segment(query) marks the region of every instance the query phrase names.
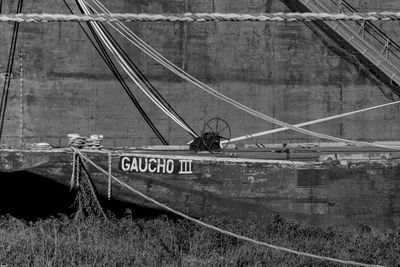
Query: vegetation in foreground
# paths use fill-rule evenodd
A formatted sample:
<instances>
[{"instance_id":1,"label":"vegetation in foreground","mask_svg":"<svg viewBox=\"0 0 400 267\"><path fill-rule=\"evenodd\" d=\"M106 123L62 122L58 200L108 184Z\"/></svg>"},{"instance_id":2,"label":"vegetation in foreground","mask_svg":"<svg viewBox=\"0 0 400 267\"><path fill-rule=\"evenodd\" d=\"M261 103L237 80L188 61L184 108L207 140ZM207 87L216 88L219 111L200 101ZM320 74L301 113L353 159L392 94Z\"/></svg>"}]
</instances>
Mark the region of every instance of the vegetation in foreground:
<instances>
[{"instance_id":1,"label":"vegetation in foreground","mask_svg":"<svg viewBox=\"0 0 400 267\"><path fill-rule=\"evenodd\" d=\"M20 180L12 176L13 186L3 184L6 189L1 196L7 203L19 203L11 200L14 195L19 197L22 193L28 201L13 215L33 221L25 221L12 216L0 216L0 266L178 266L336 266L334 264L274 250L235 239L175 217L162 215L154 218L155 212L151 214L143 214L138 208L134 209L136 216L142 215L153 216L132 218L130 212L123 218L107 214L108 220L104 219L103 206L119 215L123 212L124 206L106 201L100 203L88 179L82 179L76 195L69 192L64 194L59 190L46 184L38 185L40 178ZM383 235L375 233L366 227L362 227L351 229L314 227L286 221L281 218L270 224L254 221L225 220L210 217L202 220L218 227L258 240L280 246L314 254L371 264L379 264L389 266L400 266L400 233ZM53 192L59 197L73 215L38 220L33 215L57 214L59 203L48 195ZM8 189L24 183L28 191L9 193ZM33 186L44 189L43 194L30 190ZM12 212L11 207L0 212ZM42 201L33 201L43 196ZM36 183L29 186L29 181Z\"/></svg>"},{"instance_id":2,"label":"vegetation in foreground","mask_svg":"<svg viewBox=\"0 0 400 267\"><path fill-rule=\"evenodd\" d=\"M107 221L94 216L57 219L53 218L31 222L26 222L10 216L2 216L0 220L0 264L10 266L68 266L72 265L97 266L263 266L336 266L334 264L277 251L264 247L250 244L212 231L184 220L171 219L165 216L151 219L133 219L129 216L121 219L112 218ZM396 266L400 263L400 235L396 234L376 236L372 233L354 229L350 230L325 229L286 223L279 220L271 224L264 224L255 222L227 221L208 217L205 221L217 226L246 236L278 245L310 253L366 263Z\"/></svg>"}]
</instances>

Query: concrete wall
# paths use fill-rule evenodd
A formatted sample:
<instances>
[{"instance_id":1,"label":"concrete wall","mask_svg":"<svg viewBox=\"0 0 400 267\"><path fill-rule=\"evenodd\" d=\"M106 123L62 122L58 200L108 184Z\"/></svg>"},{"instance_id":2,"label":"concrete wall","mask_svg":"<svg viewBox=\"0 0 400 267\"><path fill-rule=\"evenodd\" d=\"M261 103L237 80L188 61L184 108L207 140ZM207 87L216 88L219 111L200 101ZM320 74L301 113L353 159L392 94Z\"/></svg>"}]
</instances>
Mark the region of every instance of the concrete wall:
<instances>
[{"instance_id":1,"label":"concrete wall","mask_svg":"<svg viewBox=\"0 0 400 267\"><path fill-rule=\"evenodd\" d=\"M290 123L302 122L387 102L388 100L366 75L327 48L309 28L302 23L220 23L128 23L129 27L166 57L196 77L228 96L256 110ZM93 134L104 134L107 146L127 146L160 143L126 96L124 91L93 48L76 23L23 23L20 28L9 102L7 110L3 142L10 143L45 141L55 145L66 145L68 133ZM228 121L232 129L232 137L274 128L271 124L255 118L220 101L176 77L122 39L118 38L128 53L156 87L197 132L201 131L204 121L214 117L220 117ZM140 1L120 0L116 1L106 0L105 4L113 12L179 13L188 12L284 12L289 9L278 0L144 0ZM313 130L340 137L361 140L398 140L400 130L399 107L391 107L310 127ZM189 135L175 125L152 104L129 82L146 111L160 130L172 144L184 144L191 139ZM69 13L61 0L39 0L25 2L22 13ZM400 2L392 0L379 1L353 0L352 4L364 11L399 10ZM0 73L5 72L13 25L1 22L0 27L3 36L0 40ZM311 137L289 131L255 140L259 142L285 142L316 141ZM393 38L400 41L400 21L377 24ZM17 0L5 0L2 13L15 13Z\"/></svg>"}]
</instances>

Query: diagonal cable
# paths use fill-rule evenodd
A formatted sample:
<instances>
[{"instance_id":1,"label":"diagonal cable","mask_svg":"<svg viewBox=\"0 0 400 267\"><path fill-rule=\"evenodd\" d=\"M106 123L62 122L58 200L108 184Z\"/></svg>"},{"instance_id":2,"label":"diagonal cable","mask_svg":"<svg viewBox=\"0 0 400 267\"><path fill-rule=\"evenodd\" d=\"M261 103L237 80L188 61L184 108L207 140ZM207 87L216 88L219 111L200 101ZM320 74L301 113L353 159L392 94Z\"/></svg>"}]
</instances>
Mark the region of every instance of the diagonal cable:
<instances>
[{"instance_id":1,"label":"diagonal cable","mask_svg":"<svg viewBox=\"0 0 400 267\"><path fill-rule=\"evenodd\" d=\"M102 23L99 23L99 25L104 32L106 36L110 39L111 43L115 46L117 50L123 57L129 65L133 71L139 78L142 83L146 86L159 101L171 111L171 113L175 115L187 128L191 130L189 133L191 134L193 138L197 137L197 133L196 135L195 132L186 122L173 108L169 103L158 91L150 82L137 66L126 53L111 34Z\"/></svg>"},{"instance_id":2,"label":"diagonal cable","mask_svg":"<svg viewBox=\"0 0 400 267\"><path fill-rule=\"evenodd\" d=\"M88 27L95 39L94 42L92 39L84 28L80 22L78 22L80 27L93 46L105 62L117 80L118 80L130 99L133 103L146 122L158 138L165 146L169 144L156 127L143 109L140 104L119 72L109 56L101 42L98 38L90 24L88 22ZM72 10L66 1L67 0L63 0L69 11L73 14ZM97 44L96 46L95 41Z\"/></svg>"},{"instance_id":3,"label":"diagonal cable","mask_svg":"<svg viewBox=\"0 0 400 267\"><path fill-rule=\"evenodd\" d=\"M312 136L317 138L352 144L359 146L370 146L393 149L400 149L399 147L396 147L351 140L336 137L304 129L279 120L267 115L250 108L226 96L202 82L195 78L178 67L160 54L131 31L127 26L120 22L116 22L116 25L118 25L119 29L112 23L108 21L108 24L121 34L133 44L143 51L155 60L182 78L192 83L201 89L225 102L229 103L237 108L263 120L295 131L301 133ZM91 0L105 13L111 13L97 0ZM86 0L81 0L86 3Z\"/></svg>"},{"instance_id":4,"label":"diagonal cable","mask_svg":"<svg viewBox=\"0 0 400 267\"><path fill-rule=\"evenodd\" d=\"M12 38L9 55L7 66L6 73L5 81L4 82L2 95L0 103L0 113L1 117L0 126L0 142L1 140L3 131L5 116L7 105L10 86L12 75L13 66L15 54L18 35L19 27L20 26L19 22L14 22L14 25ZM19 0L18 2L17 9L17 13L21 13L23 4L23 0Z\"/></svg>"},{"instance_id":5,"label":"diagonal cable","mask_svg":"<svg viewBox=\"0 0 400 267\"><path fill-rule=\"evenodd\" d=\"M143 85L124 59L121 55L112 44L101 29L96 22L90 22L95 29L99 36L106 46L113 54L116 59L121 66L135 83L145 94L148 98L152 100L155 105L159 108L174 121L184 129L188 132L192 131L189 129L177 118L157 99L154 96L147 88L143 87ZM84 10L86 14L90 14L89 10L83 2L84 1L78 0L81 6Z\"/></svg>"}]
</instances>

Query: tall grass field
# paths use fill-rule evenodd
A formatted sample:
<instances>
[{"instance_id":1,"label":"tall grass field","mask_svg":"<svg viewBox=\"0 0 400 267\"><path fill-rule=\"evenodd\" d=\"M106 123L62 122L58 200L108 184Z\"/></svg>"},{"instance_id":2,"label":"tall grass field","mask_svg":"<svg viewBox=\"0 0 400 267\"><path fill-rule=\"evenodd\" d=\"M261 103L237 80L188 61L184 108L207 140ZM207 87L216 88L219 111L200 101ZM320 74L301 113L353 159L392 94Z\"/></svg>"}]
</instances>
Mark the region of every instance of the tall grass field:
<instances>
[{"instance_id":1,"label":"tall grass field","mask_svg":"<svg viewBox=\"0 0 400 267\"><path fill-rule=\"evenodd\" d=\"M116 219L109 215L107 221L98 217L52 218L28 222L9 216L0 217L0 265L5 266L173 266L337 266L336 264L294 255L241 241L201 227L185 220L163 216L147 219L128 216ZM280 220L270 224L253 221L236 221L212 218L204 218L206 222L245 236L296 250L342 259L389 266L400 266L400 234L378 234L362 229L354 228L348 229L322 228L286 223Z\"/></svg>"},{"instance_id":2,"label":"tall grass field","mask_svg":"<svg viewBox=\"0 0 400 267\"><path fill-rule=\"evenodd\" d=\"M143 210L138 207L127 207L120 203L100 199L101 205L105 210L106 220L96 199L87 188L86 178L82 181L78 191L69 192L69 189L37 176L10 173L2 175L2 185L0 192L0 240L0 266L185 266L339 266L336 264L287 253L237 240L182 219L154 211ZM367 227L319 227L307 225L277 217L274 222L269 223L253 220L226 219L213 217L208 217L201 220L218 227L261 241L296 250L340 259L389 266L400 266L400 232L387 233L377 232Z\"/></svg>"}]
</instances>

